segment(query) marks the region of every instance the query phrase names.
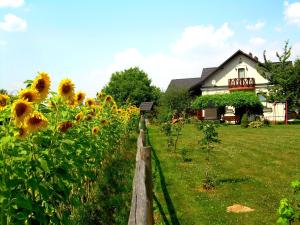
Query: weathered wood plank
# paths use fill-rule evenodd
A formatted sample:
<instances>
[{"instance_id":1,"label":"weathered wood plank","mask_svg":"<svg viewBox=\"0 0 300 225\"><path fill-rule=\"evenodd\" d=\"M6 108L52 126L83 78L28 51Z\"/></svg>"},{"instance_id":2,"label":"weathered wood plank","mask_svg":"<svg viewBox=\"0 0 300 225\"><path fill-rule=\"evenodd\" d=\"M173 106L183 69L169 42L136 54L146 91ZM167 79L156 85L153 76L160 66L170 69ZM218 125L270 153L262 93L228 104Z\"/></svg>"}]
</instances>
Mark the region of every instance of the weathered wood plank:
<instances>
[{"instance_id":1,"label":"weathered wood plank","mask_svg":"<svg viewBox=\"0 0 300 225\"><path fill-rule=\"evenodd\" d=\"M128 225L154 225L153 214L153 210L152 187L152 180L151 157L151 147L145 147L146 139L144 129L140 129L140 134L137 141L137 145L136 164L135 173L133 181L133 188L131 206L129 219L128 221Z\"/></svg>"}]
</instances>

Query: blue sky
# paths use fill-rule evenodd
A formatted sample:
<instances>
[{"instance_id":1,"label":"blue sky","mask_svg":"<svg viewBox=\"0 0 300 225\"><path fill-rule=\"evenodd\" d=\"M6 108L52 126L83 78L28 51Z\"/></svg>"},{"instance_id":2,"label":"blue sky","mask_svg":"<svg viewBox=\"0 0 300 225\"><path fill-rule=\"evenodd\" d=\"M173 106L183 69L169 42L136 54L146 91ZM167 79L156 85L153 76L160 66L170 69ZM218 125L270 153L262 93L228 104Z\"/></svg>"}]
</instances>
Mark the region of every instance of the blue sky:
<instances>
[{"instance_id":1,"label":"blue sky","mask_svg":"<svg viewBox=\"0 0 300 225\"><path fill-rule=\"evenodd\" d=\"M112 72L122 70L132 66L138 66L146 72L152 80L153 84L165 89L171 79L200 76L203 67L218 65L237 50L240 49L246 52L251 52L261 58L265 48L270 58L274 59L275 51L281 51L285 40L289 40L293 48L293 59L300 55L300 1L265 0L239 1L233 0L187 1L160 1L156 0L148 1L137 0L125 1L114 0L110 1L32 0L0 0L0 88L4 88L15 92L24 86L22 81L34 78L38 71L44 71L49 73L52 79L52 89L56 90L58 82L65 77L71 78L76 83L76 89L85 91L92 96L108 82Z\"/></svg>"}]
</instances>

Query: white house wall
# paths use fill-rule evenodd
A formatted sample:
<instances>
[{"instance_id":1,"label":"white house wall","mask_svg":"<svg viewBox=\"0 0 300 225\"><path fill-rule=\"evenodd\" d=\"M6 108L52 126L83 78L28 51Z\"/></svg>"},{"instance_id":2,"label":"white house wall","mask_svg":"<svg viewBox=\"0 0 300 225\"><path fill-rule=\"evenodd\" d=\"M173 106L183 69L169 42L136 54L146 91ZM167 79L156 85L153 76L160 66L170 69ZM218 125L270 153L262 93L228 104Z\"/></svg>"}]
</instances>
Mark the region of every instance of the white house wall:
<instances>
[{"instance_id":1,"label":"white house wall","mask_svg":"<svg viewBox=\"0 0 300 225\"><path fill-rule=\"evenodd\" d=\"M228 79L238 78L238 68L245 68L245 78L254 78L256 86L255 92L260 93L262 92L267 93L268 91L267 87L268 81L261 76L257 71L257 64L253 61L243 55L237 55L223 66L225 67L216 72L203 83L201 89L202 95L220 94L229 93L228 84ZM284 121L285 115L285 103L277 103L274 108L273 103L262 102L265 108L264 117L265 118L271 121ZM215 80L215 85L211 85L213 80Z\"/></svg>"},{"instance_id":2,"label":"white house wall","mask_svg":"<svg viewBox=\"0 0 300 225\"><path fill-rule=\"evenodd\" d=\"M217 87L228 86L228 81L229 79L238 78L238 68L245 68L245 77L248 78L255 78L255 83L259 85L266 84L269 82L265 79L257 72L256 67L256 63L243 55L236 55L232 60L225 64L223 69L221 69L213 74L213 75L206 80L202 86L202 87L206 88L207 87L213 87L212 82L212 80L215 80L216 82L215 86Z\"/></svg>"}]
</instances>

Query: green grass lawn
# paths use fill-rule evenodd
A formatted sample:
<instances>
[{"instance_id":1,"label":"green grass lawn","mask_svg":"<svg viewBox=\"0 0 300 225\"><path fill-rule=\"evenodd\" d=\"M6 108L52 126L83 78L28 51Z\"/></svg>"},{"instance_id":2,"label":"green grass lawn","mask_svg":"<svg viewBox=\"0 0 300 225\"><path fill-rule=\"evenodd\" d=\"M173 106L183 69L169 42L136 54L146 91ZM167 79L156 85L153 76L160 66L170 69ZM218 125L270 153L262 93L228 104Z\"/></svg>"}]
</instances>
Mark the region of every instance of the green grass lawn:
<instances>
[{"instance_id":1,"label":"green grass lawn","mask_svg":"<svg viewBox=\"0 0 300 225\"><path fill-rule=\"evenodd\" d=\"M300 177L300 125L291 125L287 126L281 125L256 129L252 128L245 129L238 126L222 126L217 129L221 142L212 150L211 165L217 188L211 191L202 191L202 180L204 176L205 153L199 149L198 141L201 137L201 132L192 124L186 124L179 141L178 149L184 147L188 148L188 156L192 161L184 163L178 150L175 152L167 148L167 139L158 126L149 126L149 140L153 148L154 203L156 224L218 225L233 224L251 225L276 224L277 216L276 212L281 197L292 197L291 181ZM226 212L226 207L236 203L253 208L254 212L235 214Z\"/></svg>"}]
</instances>

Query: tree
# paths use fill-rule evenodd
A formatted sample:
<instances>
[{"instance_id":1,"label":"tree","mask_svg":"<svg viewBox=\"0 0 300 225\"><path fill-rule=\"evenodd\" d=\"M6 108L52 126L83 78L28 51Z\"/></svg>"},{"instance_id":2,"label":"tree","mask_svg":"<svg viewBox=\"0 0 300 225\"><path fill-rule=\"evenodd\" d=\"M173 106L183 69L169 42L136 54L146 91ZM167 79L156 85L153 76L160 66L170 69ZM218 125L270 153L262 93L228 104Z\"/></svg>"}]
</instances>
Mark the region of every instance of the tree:
<instances>
[{"instance_id":1,"label":"tree","mask_svg":"<svg viewBox=\"0 0 300 225\"><path fill-rule=\"evenodd\" d=\"M219 126L213 121L206 120L197 124L196 124L199 130L203 131L203 136L201 140L199 140L199 143L202 149L206 151L206 155L205 159L206 161L205 172L205 176L203 180L203 188L208 190L214 188L214 183L213 178L210 174L210 155L211 151L214 147L213 144L215 143L219 143L220 141L218 137L218 133L215 129Z\"/></svg>"},{"instance_id":2,"label":"tree","mask_svg":"<svg viewBox=\"0 0 300 225\"><path fill-rule=\"evenodd\" d=\"M291 54L291 49L288 42L286 42L283 51L284 52L280 55L277 51L276 55L279 61L275 63L268 60L266 56L266 51L264 51L264 63L258 65L258 70L263 77L270 81L270 85L268 88L269 91L267 95L267 100L274 102L277 101L282 102L287 101L290 107L294 107L299 104L300 92L300 61L298 58L295 62L289 61Z\"/></svg>"},{"instance_id":3,"label":"tree","mask_svg":"<svg viewBox=\"0 0 300 225\"><path fill-rule=\"evenodd\" d=\"M8 91L4 89L0 89L0 94L3 94L8 95Z\"/></svg>"},{"instance_id":4,"label":"tree","mask_svg":"<svg viewBox=\"0 0 300 225\"><path fill-rule=\"evenodd\" d=\"M175 90L172 90L165 93L164 94L161 101L162 105L163 105L169 109L169 111L175 112L181 114L188 111L190 109L191 105L191 101L192 99L188 91L183 89L179 89Z\"/></svg>"},{"instance_id":5,"label":"tree","mask_svg":"<svg viewBox=\"0 0 300 225\"><path fill-rule=\"evenodd\" d=\"M107 86L103 88L103 92L107 94L112 95L116 102L121 105L127 102L139 106L142 102L149 101L153 101L157 104L160 94L160 89L152 85L151 86L151 81L148 76L144 71L139 69L138 67L133 67L135 68L130 68L123 71L113 73L109 82Z\"/></svg>"}]
</instances>

